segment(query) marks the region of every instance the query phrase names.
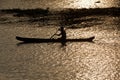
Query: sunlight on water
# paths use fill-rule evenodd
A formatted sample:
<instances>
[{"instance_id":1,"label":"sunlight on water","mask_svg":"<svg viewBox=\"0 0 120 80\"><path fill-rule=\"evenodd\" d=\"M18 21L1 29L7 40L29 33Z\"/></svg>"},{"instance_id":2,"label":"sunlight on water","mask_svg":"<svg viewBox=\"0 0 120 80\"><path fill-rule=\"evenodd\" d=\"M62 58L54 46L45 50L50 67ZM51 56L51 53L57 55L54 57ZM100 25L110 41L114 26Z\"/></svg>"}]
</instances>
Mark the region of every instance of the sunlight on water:
<instances>
[{"instance_id":1,"label":"sunlight on water","mask_svg":"<svg viewBox=\"0 0 120 80\"><path fill-rule=\"evenodd\" d=\"M81 16L81 15L85 13L81 13L79 17L71 17L70 22L72 24L69 24L69 17L68 17L64 15L57 14L53 14L53 16L49 15L42 18L42 16L39 16L40 19L33 17L27 16L19 17L13 16L15 13L6 14L1 12L0 17L0 80L120 80L120 25L119 20L120 22L120 16L114 14L108 15L107 15L105 11L104 15L100 15L94 14L91 12L93 15ZM41 43L21 43L21 41L17 40L16 37L17 36L33 38L51 39L51 36L54 35L53 37L54 39L58 39L61 37L53 34L57 34L58 30L62 24L63 25L64 25L66 33L67 39L72 39L87 38L95 35L95 39L91 42L66 42L66 46L62 46L60 42L55 42L47 43L49 42ZM55 3L56 1L57 7L72 8L85 8L104 7L109 7L115 4L115 0L109 4L107 0L103 2L102 0L101 1L91 0L67 0L61 1L59 0L54 0ZM32 0L30 0L30 2L32 1L35 6L31 7L34 8L39 5L40 8L40 6L39 2L37 3L36 1L36 3ZM24 3L23 7L27 8L31 8L30 5L33 5L32 4L25 6L25 4ZM53 0L48 0L49 5L53 4L52 1ZM77 15L77 13L75 14L68 14L68 16ZM66 19L64 20L59 20L62 19L58 17L62 17ZM86 9L84 9L88 11L87 14L90 11ZM24 2L26 0L20 0ZM77 23L74 24L75 20ZM27 2L29 2L29 0L26 1ZM110 5L106 6L106 4ZM54 6L55 7L56 5L52 5ZM68 22L68 24L65 23ZM57 1L59 2L58 4ZM116 8L111 8L114 9ZM104 9L107 10L109 9Z\"/></svg>"},{"instance_id":2,"label":"sunlight on water","mask_svg":"<svg viewBox=\"0 0 120 80\"><path fill-rule=\"evenodd\" d=\"M118 23L119 19L115 17L102 16L103 19L102 24L98 25L94 25L98 22L102 21L91 21L91 23L94 23L92 27L81 28L75 29L68 29L66 30L67 36L67 38L74 38L89 37L94 35L95 37L94 43L84 42L69 42L68 41L67 46L63 47L62 48L60 43L36 43L28 44L16 45L21 41L17 41L15 38L16 34L18 36L30 37L45 38L50 38L56 31L58 27L45 27L47 26L41 27L34 27L36 26L31 24L25 23L13 23L0 24L0 38L1 36L0 43L0 80L119 80L120 78L120 48L120 34L119 25ZM100 19L100 16L96 16L94 17L99 17Z\"/></svg>"},{"instance_id":3,"label":"sunlight on water","mask_svg":"<svg viewBox=\"0 0 120 80\"><path fill-rule=\"evenodd\" d=\"M74 1L68 0L68 2L72 2L68 5L65 5L65 7L70 8L102 8L109 7L113 7L117 6L117 4L118 2L114 0L108 1L110 0L76 0Z\"/></svg>"},{"instance_id":4,"label":"sunlight on water","mask_svg":"<svg viewBox=\"0 0 120 80\"><path fill-rule=\"evenodd\" d=\"M0 9L5 8L46 8L48 7L52 9L53 8L59 8L57 9L62 8L100 8L104 7L102 8L107 7L118 7L120 2L119 0L34 0L36 1L32 0L26 0L28 1L24 0L2 0L0 4Z\"/></svg>"}]
</instances>

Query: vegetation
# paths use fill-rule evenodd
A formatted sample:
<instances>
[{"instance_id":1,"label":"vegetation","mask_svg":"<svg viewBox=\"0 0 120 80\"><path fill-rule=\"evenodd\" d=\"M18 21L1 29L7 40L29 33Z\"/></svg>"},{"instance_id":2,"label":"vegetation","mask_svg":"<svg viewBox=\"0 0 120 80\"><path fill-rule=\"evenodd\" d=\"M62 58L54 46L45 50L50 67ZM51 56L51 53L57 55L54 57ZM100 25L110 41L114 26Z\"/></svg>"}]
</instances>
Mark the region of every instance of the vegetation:
<instances>
[{"instance_id":1,"label":"vegetation","mask_svg":"<svg viewBox=\"0 0 120 80\"><path fill-rule=\"evenodd\" d=\"M110 8L98 8L84 9L72 9L70 8L62 10L57 12L57 11L53 13L52 14L56 13L64 16L67 15L67 17L71 18L76 17L86 16L97 15L105 15L116 16L120 16L120 8L112 7ZM22 16L35 17L44 16L50 14L49 8L45 9L39 8L35 9L22 9L24 10L20 9L9 9L1 10L2 12L11 13L15 13L14 17L15 16L20 17Z\"/></svg>"}]
</instances>

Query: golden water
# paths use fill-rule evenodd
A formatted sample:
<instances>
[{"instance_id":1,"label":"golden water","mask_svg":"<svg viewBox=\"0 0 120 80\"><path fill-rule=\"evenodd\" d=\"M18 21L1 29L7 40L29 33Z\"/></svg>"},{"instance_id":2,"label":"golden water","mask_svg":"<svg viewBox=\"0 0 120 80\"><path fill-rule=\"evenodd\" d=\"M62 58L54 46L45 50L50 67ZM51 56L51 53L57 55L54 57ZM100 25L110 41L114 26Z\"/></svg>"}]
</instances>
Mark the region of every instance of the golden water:
<instances>
[{"instance_id":1,"label":"golden water","mask_svg":"<svg viewBox=\"0 0 120 80\"><path fill-rule=\"evenodd\" d=\"M68 29L66 30L68 39L69 38L77 38L95 36L95 38L94 43L84 42L71 42L73 43L67 42L67 46L63 47L62 48L60 43L47 43L29 44L25 44L18 46L19 41L15 40L15 36L34 37L46 38L50 38L50 36L56 32L57 26L51 27L36 27L39 26L34 24L34 25L26 23L12 23L0 24L0 80L119 80L120 78L120 37L119 18L115 17L106 16L102 16L103 21L101 25L94 25L90 27L74 29ZM97 22L93 22L90 24L94 23L95 24Z\"/></svg>"}]
</instances>

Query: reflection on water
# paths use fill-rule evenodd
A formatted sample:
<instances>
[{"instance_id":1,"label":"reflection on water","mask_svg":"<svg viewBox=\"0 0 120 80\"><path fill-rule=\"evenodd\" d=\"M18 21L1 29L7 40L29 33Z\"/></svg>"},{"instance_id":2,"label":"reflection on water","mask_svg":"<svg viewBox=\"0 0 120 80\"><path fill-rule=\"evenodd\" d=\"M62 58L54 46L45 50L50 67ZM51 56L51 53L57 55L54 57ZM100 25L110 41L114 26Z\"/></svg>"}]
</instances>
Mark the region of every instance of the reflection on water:
<instances>
[{"instance_id":1,"label":"reflection on water","mask_svg":"<svg viewBox=\"0 0 120 80\"><path fill-rule=\"evenodd\" d=\"M104 0L73 0L75 1L71 0L67 0L65 4L63 1L64 6L63 4L64 8L99 8L112 7L118 7L119 5L118 6L119 2L118 0L110 0L112 1ZM60 6L62 5L57 5Z\"/></svg>"},{"instance_id":2,"label":"reflection on water","mask_svg":"<svg viewBox=\"0 0 120 80\"><path fill-rule=\"evenodd\" d=\"M16 8L20 8L24 9L25 7L25 9L30 8L44 8L48 7L53 8L96 8L111 7L117 7L119 6L120 8L119 2L120 4L120 1L118 0L109 0L111 1L107 0L34 0L36 1L32 0L9 0L11 1L7 0L1 0L0 9L4 9L8 8L6 9Z\"/></svg>"},{"instance_id":3,"label":"reflection on water","mask_svg":"<svg viewBox=\"0 0 120 80\"><path fill-rule=\"evenodd\" d=\"M68 42L66 47L61 47L61 43L48 43L32 44L28 44L20 46L15 45L20 42L15 39L16 34L18 36L31 37L50 38L52 34L54 34L58 28L58 26L54 25L54 28L52 24L51 27L46 26L42 27L38 27L37 23L31 23L31 24L24 22L26 23L12 23L0 24L0 38L1 36L0 43L0 80L106 80L119 80L120 78L120 53L120 40L119 17L103 16L96 16L92 16L92 18L88 17L85 18L89 19L89 18L94 20L84 21L79 24L73 26L80 26L79 28L75 29L71 28L66 28L67 38L77 38L94 36L96 37L94 41L96 43L80 42L71 42L73 43ZM92 26L90 27L80 27L85 24L94 24L89 26ZM101 20L96 20L97 17ZM101 23L97 26L96 23Z\"/></svg>"}]
</instances>

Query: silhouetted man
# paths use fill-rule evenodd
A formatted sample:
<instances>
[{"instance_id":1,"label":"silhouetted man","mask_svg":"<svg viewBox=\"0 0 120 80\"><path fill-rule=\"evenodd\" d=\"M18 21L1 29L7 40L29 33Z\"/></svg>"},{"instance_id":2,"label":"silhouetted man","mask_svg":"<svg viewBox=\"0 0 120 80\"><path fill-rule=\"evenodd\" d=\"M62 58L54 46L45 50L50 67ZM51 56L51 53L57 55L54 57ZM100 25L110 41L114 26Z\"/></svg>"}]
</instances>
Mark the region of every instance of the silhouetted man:
<instances>
[{"instance_id":1,"label":"silhouetted man","mask_svg":"<svg viewBox=\"0 0 120 80\"><path fill-rule=\"evenodd\" d=\"M57 39L60 39L62 45L65 46L66 44L66 31L65 33L64 27L60 27L60 29L58 29L58 31L53 35L52 35L50 39L52 39L55 35L60 36L62 37ZM58 35L57 32L60 31L60 33Z\"/></svg>"},{"instance_id":2,"label":"silhouetted man","mask_svg":"<svg viewBox=\"0 0 120 80\"><path fill-rule=\"evenodd\" d=\"M60 27L59 32L60 30L60 34L57 34L60 36L61 34L61 39L60 37L62 45L65 46L66 44L66 33L64 29L64 27Z\"/></svg>"}]
</instances>

